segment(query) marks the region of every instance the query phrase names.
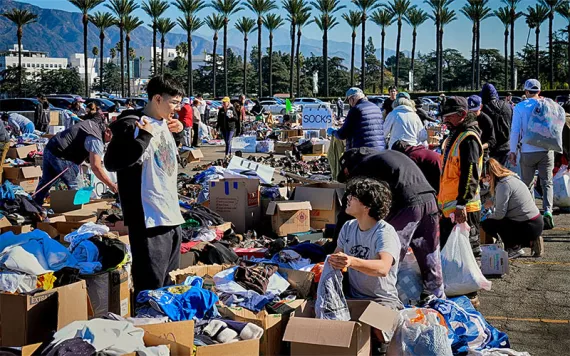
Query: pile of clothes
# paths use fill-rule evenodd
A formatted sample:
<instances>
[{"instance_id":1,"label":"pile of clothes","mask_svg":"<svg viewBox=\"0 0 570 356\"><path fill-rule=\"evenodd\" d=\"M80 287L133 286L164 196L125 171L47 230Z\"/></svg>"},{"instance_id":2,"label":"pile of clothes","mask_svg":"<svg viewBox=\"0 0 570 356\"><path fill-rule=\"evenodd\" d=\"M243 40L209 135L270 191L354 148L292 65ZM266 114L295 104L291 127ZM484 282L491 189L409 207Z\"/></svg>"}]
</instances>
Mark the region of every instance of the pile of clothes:
<instances>
[{"instance_id":1,"label":"pile of clothes","mask_svg":"<svg viewBox=\"0 0 570 356\"><path fill-rule=\"evenodd\" d=\"M195 326L195 331L194 342L195 346L205 346L219 344L231 343L244 340L260 339L263 335L263 329L255 324L223 319L212 319L199 322Z\"/></svg>"},{"instance_id":2,"label":"pile of clothes","mask_svg":"<svg viewBox=\"0 0 570 356\"><path fill-rule=\"evenodd\" d=\"M97 223L103 225L106 223L110 223L113 224L119 221L123 221L124 219L122 209L118 203L114 203L110 209L103 210L98 213L97 219Z\"/></svg>"},{"instance_id":3,"label":"pile of clothes","mask_svg":"<svg viewBox=\"0 0 570 356\"><path fill-rule=\"evenodd\" d=\"M181 197L185 197L184 201L195 202L198 200L198 196L202 187L198 184L194 184L192 181L194 178L184 173L179 173L178 178L178 193Z\"/></svg>"},{"instance_id":4,"label":"pile of clothes","mask_svg":"<svg viewBox=\"0 0 570 356\"><path fill-rule=\"evenodd\" d=\"M47 214L45 209L34 201L28 193L27 193L19 186L6 181L0 187L0 213L8 218L9 221L14 225L19 225L30 224L42 221L46 218Z\"/></svg>"}]
</instances>

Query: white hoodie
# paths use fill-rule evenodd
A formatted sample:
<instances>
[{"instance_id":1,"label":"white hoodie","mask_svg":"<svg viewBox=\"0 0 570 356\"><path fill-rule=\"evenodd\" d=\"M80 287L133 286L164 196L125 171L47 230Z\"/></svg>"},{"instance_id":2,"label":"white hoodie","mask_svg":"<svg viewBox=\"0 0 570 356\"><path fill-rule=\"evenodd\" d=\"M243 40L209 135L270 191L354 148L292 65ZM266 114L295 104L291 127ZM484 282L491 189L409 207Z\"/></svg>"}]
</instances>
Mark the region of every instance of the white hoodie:
<instances>
[{"instance_id":1,"label":"white hoodie","mask_svg":"<svg viewBox=\"0 0 570 356\"><path fill-rule=\"evenodd\" d=\"M390 136L388 148L391 149L394 143L401 140L412 146L417 146L427 140L427 133L421 120L413 108L405 105L400 105L393 110L387 117L384 123L384 131L385 135Z\"/></svg>"}]
</instances>

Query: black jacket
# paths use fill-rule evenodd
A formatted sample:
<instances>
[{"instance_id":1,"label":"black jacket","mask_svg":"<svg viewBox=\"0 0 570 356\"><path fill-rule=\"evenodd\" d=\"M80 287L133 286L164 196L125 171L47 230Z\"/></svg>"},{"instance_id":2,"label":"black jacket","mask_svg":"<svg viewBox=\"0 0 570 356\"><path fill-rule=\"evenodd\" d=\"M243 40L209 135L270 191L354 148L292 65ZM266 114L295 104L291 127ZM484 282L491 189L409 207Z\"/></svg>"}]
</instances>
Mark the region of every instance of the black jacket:
<instances>
[{"instance_id":1,"label":"black jacket","mask_svg":"<svg viewBox=\"0 0 570 356\"><path fill-rule=\"evenodd\" d=\"M234 131L238 129L239 121L239 117L233 105L230 105L226 110L222 107L219 109L218 114L217 128L223 132ZM227 112L231 112L232 117L230 118L227 114Z\"/></svg>"},{"instance_id":2,"label":"black jacket","mask_svg":"<svg viewBox=\"0 0 570 356\"><path fill-rule=\"evenodd\" d=\"M135 138L136 123L143 115L141 110L126 110L116 120L109 125L113 135L113 137L108 146L107 151L104 157L104 163L107 170L111 172L117 172L117 180L124 218L126 226L141 227L145 227L144 214L141 197L142 177L142 163L139 161L145 151L150 143L152 136L153 135L143 130L139 130L139 134Z\"/></svg>"},{"instance_id":3,"label":"black jacket","mask_svg":"<svg viewBox=\"0 0 570 356\"><path fill-rule=\"evenodd\" d=\"M509 151L509 144L511 125L513 113L511 105L504 101L497 99L495 99L483 105L483 113L487 114L490 117L493 124L495 137L495 145L490 152L492 156L495 153Z\"/></svg>"},{"instance_id":4,"label":"black jacket","mask_svg":"<svg viewBox=\"0 0 570 356\"><path fill-rule=\"evenodd\" d=\"M496 141L493 122L488 115L482 112L477 118L478 125L481 132L480 136L482 144L488 143L488 150L484 151L492 151L496 145Z\"/></svg>"}]
</instances>

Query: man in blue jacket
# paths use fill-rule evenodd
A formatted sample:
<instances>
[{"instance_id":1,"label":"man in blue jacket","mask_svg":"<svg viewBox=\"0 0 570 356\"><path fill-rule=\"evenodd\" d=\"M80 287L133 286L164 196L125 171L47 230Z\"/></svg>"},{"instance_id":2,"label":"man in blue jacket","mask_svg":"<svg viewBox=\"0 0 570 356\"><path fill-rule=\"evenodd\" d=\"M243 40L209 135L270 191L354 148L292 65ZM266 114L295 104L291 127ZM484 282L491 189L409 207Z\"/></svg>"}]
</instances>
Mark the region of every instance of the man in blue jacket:
<instances>
[{"instance_id":1,"label":"man in blue jacket","mask_svg":"<svg viewBox=\"0 0 570 356\"><path fill-rule=\"evenodd\" d=\"M386 146L384 136L382 114L378 106L368 101L363 92L360 88L351 88L346 92L347 100L351 108L347 115L343 125L340 129L330 128L327 131L328 134L342 140L346 140L346 151L355 148L367 147L379 150L384 150Z\"/></svg>"}]
</instances>

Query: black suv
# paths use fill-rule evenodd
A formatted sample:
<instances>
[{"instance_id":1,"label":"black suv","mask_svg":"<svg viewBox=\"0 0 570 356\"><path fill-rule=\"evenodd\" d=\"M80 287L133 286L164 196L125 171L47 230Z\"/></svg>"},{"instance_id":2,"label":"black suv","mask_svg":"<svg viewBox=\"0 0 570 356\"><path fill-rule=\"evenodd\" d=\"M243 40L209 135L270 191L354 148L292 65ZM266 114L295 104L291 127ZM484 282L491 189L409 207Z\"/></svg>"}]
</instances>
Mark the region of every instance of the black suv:
<instances>
[{"instance_id":1,"label":"black suv","mask_svg":"<svg viewBox=\"0 0 570 356\"><path fill-rule=\"evenodd\" d=\"M0 99L0 112L26 111L35 111L36 107L40 101L34 98L14 98L12 99ZM51 105L50 103L50 110L61 110Z\"/></svg>"}]
</instances>

